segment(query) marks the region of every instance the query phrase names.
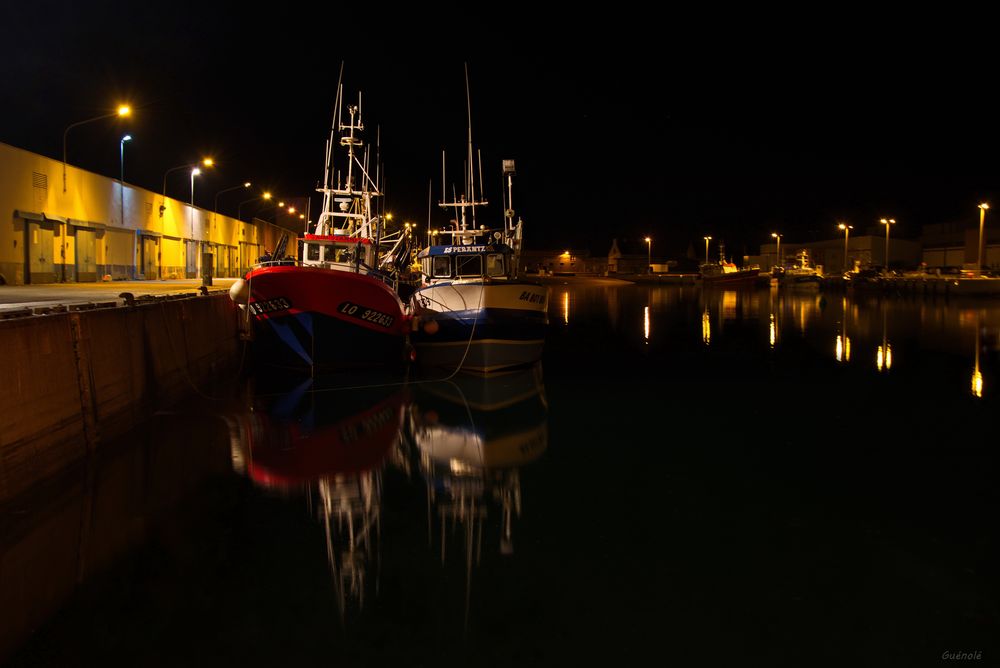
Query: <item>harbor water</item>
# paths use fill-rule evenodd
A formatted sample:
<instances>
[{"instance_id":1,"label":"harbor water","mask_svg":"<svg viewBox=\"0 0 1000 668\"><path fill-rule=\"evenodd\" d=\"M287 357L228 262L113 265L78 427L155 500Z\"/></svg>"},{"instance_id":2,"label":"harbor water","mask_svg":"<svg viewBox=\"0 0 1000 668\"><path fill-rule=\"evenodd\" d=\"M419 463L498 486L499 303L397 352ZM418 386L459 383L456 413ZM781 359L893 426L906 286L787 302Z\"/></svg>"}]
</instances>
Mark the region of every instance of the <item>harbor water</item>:
<instances>
[{"instance_id":1,"label":"harbor water","mask_svg":"<svg viewBox=\"0 0 1000 668\"><path fill-rule=\"evenodd\" d=\"M992 663L1000 654L1000 495L996 484L1000 374L1000 300L752 289L737 291L571 279L551 285L545 354L541 365L487 377L417 370L401 375L348 374L310 379L251 372L201 388L191 402L164 408L126 438L2 507L0 541L1 654L12 666L87 665L126 661L135 665L551 665L602 661L690 665L925 665L968 651Z\"/></svg>"}]
</instances>

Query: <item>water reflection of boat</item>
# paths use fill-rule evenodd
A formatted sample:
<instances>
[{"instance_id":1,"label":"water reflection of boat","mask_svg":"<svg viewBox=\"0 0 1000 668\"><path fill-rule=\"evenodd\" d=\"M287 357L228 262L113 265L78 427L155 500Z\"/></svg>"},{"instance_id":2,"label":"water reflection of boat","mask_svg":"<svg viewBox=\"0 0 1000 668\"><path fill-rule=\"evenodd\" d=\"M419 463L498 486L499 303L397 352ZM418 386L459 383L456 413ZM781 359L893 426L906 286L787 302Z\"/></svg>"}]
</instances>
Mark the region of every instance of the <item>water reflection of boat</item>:
<instances>
[{"instance_id":1,"label":"water reflection of boat","mask_svg":"<svg viewBox=\"0 0 1000 668\"><path fill-rule=\"evenodd\" d=\"M521 486L520 467L538 458L548 446L547 409L540 364L531 368L489 377L459 376L453 381L423 385L417 390L409 412L410 432L428 492L428 536L439 530L441 558L444 563L449 543L448 529L452 530L452 544L457 540L465 559L467 585L465 602L467 619L473 565L479 563L485 530L495 531L497 549L502 554L513 553L513 521L521 513ZM487 544L493 543L487 534Z\"/></svg>"},{"instance_id":2,"label":"water reflection of boat","mask_svg":"<svg viewBox=\"0 0 1000 668\"><path fill-rule=\"evenodd\" d=\"M336 391L337 383L344 379L296 379L296 384L282 388L269 379L266 388L279 391L256 394L252 411L241 416L243 430L241 468L251 480L264 487L290 490L328 476L355 474L375 469L398 441L405 398L403 389L396 387Z\"/></svg>"},{"instance_id":3,"label":"water reflection of boat","mask_svg":"<svg viewBox=\"0 0 1000 668\"><path fill-rule=\"evenodd\" d=\"M399 444L405 401L405 392L382 389L326 392L322 383L305 380L288 392L258 399L251 413L240 415L242 437L232 444L234 468L244 473L258 486L287 493L300 490L324 527L327 555L337 594L337 603L342 619L351 603L364 607L367 576L379 554L381 518L382 467Z\"/></svg>"}]
</instances>

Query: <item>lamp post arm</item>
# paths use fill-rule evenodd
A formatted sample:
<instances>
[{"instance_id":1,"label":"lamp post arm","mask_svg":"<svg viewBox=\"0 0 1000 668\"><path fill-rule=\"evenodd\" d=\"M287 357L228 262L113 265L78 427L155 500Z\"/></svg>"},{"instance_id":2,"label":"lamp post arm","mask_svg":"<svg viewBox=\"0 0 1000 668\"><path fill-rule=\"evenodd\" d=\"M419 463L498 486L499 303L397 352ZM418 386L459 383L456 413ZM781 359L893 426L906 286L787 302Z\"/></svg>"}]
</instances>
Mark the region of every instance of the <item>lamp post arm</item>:
<instances>
[{"instance_id":1,"label":"lamp post arm","mask_svg":"<svg viewBox=\"0 0 1000 668\"><path fill-rule=\"evenodd\" d=\"M171 168L166 171L163 178L163 190L162 192L164 201L166 197L165 193L166 189L166 181L169 174L173 172L181 169L194 167L196 164L192 163Z\"/></svg>"},{"instance_id":2,"label":"lamp post arm","mask_svg":"<svg viewBox=\"0 0 1000 668\"><path fill-rule=\"evenodd\" d=\"M63 192L66 192L66 176L67 154L67 138L69 130L80 125L111 117L118 116L118 112L113 112L73 123L66 127L64 131L63 142Z\"/></svg>"},{"instance_id":3,"label":"lamp post arm","mask_svg":"<svg viewBox=\"0 0 1000 668\"><path fill-rule=\"evenodd\" d=\"M242 221L241 214L242 206L250 202L257 200L261 198L260 196L256 196L245 200L238 205L238 212L237 219Z\"/></svg>"}]
</instances>

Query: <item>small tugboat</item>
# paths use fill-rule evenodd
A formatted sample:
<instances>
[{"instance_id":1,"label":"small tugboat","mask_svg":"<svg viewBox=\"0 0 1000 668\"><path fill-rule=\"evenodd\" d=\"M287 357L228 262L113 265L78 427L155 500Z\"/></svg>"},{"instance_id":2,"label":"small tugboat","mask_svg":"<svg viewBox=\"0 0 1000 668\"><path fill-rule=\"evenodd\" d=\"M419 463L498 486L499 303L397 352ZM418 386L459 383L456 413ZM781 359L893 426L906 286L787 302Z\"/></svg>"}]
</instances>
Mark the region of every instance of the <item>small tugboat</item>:
<instances>
[{"instance_id":1,"label":"small tugboat","mask_svg":"<svg viewBox=\"0 0 1000 668\"><path fill-rule=\"evenodd\" d=\"M364 130L359 104L347 106L348 121L344 122L341 87L339 83L334 119L326 149L326 166L323 187L316 189L323 194L323 206L313 232L304 235L299 262L280 260L260 263L230 290L231 297L245 308L252 323L254 345L266 361L280 366L331 369L392 365L402 360L409 322L395 287L392 260L402 255L395 249L381 254L378 247L387 240L384 219L374 212L373 199L381 195L378 185L369 175L367 151L362 164L360 133ZM338 173L333 166L334 143L347 150L345 170Z\"/></svg>"},{"instance_id":2,"label":"small tugboat","mask_svg":"<svg viewBox=\"0 0 1000 668\"><path fill-rule=\"evenodd\" d=\"M519 259L523 234L523 221L515 219L511 191L515 166L513 160L503 160L507 206L501 231L476 226L475 208L487 205L485 199L477 199L473 169L471 123L469 128L466 182L470 192L450 202L442 201L440 207L454 210L453 228L436 232L447 242L425 248L417 256L421 266L421 281L410 299L410 312L414 320L414 330L410 337L421 365L481 372L489 372L533 363L541 360L547 323L548 287L536 282L524 280L518 277Z\"/></svg>"},{"instance_id":3,"label":"small tugboat","mask_svg":"<svg viewBox=\"0 0 1000 668\"><path fill-rule=\"evenodd\" d=\"M785 268L779 279L779 287L793 288L799 290L818 290L823 279L822 271L817 267L811 264L808 249L800 249L796 256L796 264L791 267Z\"/></svg>"},{"instance_id":4,"label":"small tugboat","mask_svg":"<svg viewBox=\"0 0 1000 668\"><path fill-rule=\"evenodd\" d=\"M720 257L719 262L707 262L700 265L700 272L703 287L715 287L720 286L728 288L739 287L754 287L758 281L760 274L759 266L751 266L740 269L732 262L725 258L725 244L719 243Z\"/></svg>"}]
</instances>

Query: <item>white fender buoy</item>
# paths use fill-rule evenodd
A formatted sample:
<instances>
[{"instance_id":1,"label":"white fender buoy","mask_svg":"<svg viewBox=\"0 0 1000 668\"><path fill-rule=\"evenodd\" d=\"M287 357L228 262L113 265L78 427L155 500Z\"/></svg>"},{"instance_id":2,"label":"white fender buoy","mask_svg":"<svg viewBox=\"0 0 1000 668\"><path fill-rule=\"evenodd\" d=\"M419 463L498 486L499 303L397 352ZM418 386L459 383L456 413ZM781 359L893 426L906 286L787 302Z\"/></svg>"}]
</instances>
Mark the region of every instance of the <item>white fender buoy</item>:
<instances>
[{"instance_id":1,"label":"white fender buoy","mask_svg":"<svg viewBox=\"0 0 1000 668\"><path fill-rule=\"evenodd\" d=\"M248 304L249 294L249 288L247 282L242 279L237 279L231 286L229 290L229 296L232 301L237 304L244 305Z\"/></svg>"}]
</instances>

